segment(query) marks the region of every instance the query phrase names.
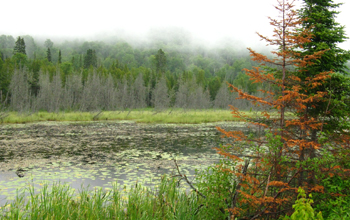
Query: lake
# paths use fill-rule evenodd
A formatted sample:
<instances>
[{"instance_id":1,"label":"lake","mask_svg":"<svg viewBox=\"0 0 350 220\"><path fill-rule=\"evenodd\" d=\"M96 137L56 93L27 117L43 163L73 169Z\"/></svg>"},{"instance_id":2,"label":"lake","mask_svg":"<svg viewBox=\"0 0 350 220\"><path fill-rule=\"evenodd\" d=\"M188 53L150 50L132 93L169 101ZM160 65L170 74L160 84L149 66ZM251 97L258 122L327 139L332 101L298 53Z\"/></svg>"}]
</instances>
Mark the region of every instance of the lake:
<instances>
[{"instance_id":1,"label":"lake","mask_svg":"<svg viewBox=\"0 0 350 220\"><path fill-rule=\"evenodd\" d=\"M237 122L226 122L202 124L142 124L129 121L99 121L97 122L48 122L0 125L0 206L8 200L12 200L16 194L16 190L25 188L29 184L33 184L39 189L44 183L63 182L69 183L75 189L90 186L90 188L96 187L111 188L112 184L117 181L120 187L129 187L137 181L149 186L153 186L157 184L163 174L177 174L173 159L176 158L182 172L192 179L196 169L202 169L219 161L220 157L213 148L229 142L232 140L220 138L221 133L217 131L216 125L229 130L246 129L245 124ZM17 169L25 177L21 178L16 174Z\"/></svg>"}]
</instances>

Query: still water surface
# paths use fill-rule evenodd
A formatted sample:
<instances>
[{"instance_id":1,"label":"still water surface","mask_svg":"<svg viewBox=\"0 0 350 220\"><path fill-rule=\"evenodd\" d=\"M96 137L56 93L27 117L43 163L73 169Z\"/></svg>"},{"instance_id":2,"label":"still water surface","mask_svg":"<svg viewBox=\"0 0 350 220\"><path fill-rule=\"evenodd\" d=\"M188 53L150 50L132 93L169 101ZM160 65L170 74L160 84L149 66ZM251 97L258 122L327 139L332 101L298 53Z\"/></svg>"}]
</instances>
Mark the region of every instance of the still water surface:
<instances>
[{"instance_id":1,"label":"still water surface","mask_svg":"<svg viewBox=\"0 0 350 220\"><path fill-rule=\"evenodd\" d=\"M235 122L192 125L186 124L182 125L168 124L139 124L131 122L91 122L87 123L65 122L45 122L39 123L8 125L0 125L0 175L0 205L14 198L17 189L23 189L30 184L34 184L35 188L40 188L44 183L65 182L75 189L79 189L83 186L111 188L113 183L117 182L120 187L130 187L137 181L149 186L158 185L160 177L164 174L170 175L177 174L173 159L176 158L182 172L193 178L196 170L200 170L220 160L220 158L212 148L217 147L231 140L221 138L221 133L217 132L216 125L228 130L245 129L244 124ZM19 168L24 177L19 179L16 172Z\"/></svg>"}]
</instances>

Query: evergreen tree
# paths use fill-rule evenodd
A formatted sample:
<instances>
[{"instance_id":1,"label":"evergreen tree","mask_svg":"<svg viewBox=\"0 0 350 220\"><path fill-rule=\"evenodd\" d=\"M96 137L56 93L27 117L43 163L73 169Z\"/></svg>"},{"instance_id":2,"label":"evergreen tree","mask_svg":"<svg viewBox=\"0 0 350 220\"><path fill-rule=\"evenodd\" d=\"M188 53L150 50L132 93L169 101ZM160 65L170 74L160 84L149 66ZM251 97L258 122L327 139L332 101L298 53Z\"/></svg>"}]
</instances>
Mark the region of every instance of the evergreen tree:
<instances>
[{"instance_id":1,"label":"evergreen tree","mask_svg":"<svg viewBox=\"0 0 350 220\"><path fill-rule=\"evenodd\" d=\"M62 63L61 50L59 50L59 52L58 63L61 64Z\"/></svg>"},{"instance_id":2,"label":"evergreen tree","mask_svg":"<svg viewBox=\"0 0 350 220\"><path fill-rule=\"evenodd\" d=\"M310 42L304 44L300 55L304 56L312 54L316 52L324 51L318 62L313 65L309 65L302 68L298 75L303 80L310 78L314 78L314 76L321 72L330 71L336 72L325 83L314 88L305 90L305 95L313 94L317 91L328 91L328 98L329 102L313 103L308 104L308 114L315 118L321 117L328 121L326 125L322 129L330 132L343 130L339 128L345 124L340 120L332 120L334 116L345 119L348 117L350 103L349 98L349 86L350 82L349 78L340 74L347 74L348 69L346 64L350 58L350 52L346 50L339 48L338 44L343 42L347 39L345 32L344 27L335 21L336 15L340 13L336 10L342 3L336 4L331 0L304 0L304 6L299 12L299 16L303 19L302 28L310 30L313 36ZM312 138L316 140L317 131L313 130ZM311 108L311 106L316 106L316 108ZM348 129L344 127L342 129Z\"/></svg>"},{"instance_id":3,"label":"evergreen tree","mask_svg":"<svg viewBox=\"0 0 350 220\"><path fill-rule=\"evenodd\" d=\"M21 47L20 50L21 48L21 53L25 54L26 56L26 47L25 42L23 37L21 40L21 45L20 43Z\"/></svg>"},{"instance_id":4,"label":"evergreen tree","mask_svg":"<svg viewBox=\"0 0 350 220\"><path fill-rule=\"evenodd\" d=\"M304 47L305 51L303 55L309 55L322 50L328 50L322 56L317 64L307 67L307 73L310 75L315 75L316 73L333 70L333 71L341 73L346 73L346 64L350 57L349 51L344 50L338 47L337 44L344 42L346 39L344 27L335 21L336 16L340 12L333 10L343 4L334 4L332 0L304 0L304 7L299 12L299 16L303 18L302 27L305 29L310 29L313 36L310 43L305 43Z\"/></svg>"},{"instance_id":5,"label":"evergreen tree","mask_svg":"<svg viewBox=\"0 0 350 220\"><path fill-rule=\"evenodd\" d=\"M96 51L94 50L92 50L92 53L91 64L93 67L97 67L97 60Z\"/></svg>"},{"instance_id":6,"label":"evergreen tree","mask_svg":"<svg viewBox=\"0 0 350 220\"><path fill-rule=\"evenodd\" d=\"M48 46L47 53L47 60L50 62L52 62L51 55L51 51L49 47Z\"/></svg>"},{"instance_id":7,"label":"evergreen tree","mask_svg":"<svg viewBox=\"0 0 350 220\"><path fill-rule=\"evenodd\" d=\"M84 58L84 68L89 68L90 66L97 67L97 59L95 50L89 49L88 49L85 57Z\"/></svg>"},{"instance_id":8,"label":"evergreen tree","mask_svg":"<svg viewBox=\"0 0 350 220\"><path fill-rule=\"evenodd\" d=\"M4 101L6 99L8 91L9 83L10 85L11 77L9 71L6 71L5 68L5 64L0 57L0 106L3 100Z\"/></svg>"},{"instance_id":9,"label":"evergreen tree","mask_svg":"<svg viewBox=\"0 0 350 220\"><path fill-rule=\"evenodd\" d=\"M26 49L25 51L26 46L25 45L24 39L20 37L18 37L16 43L15 41L14 53L15 55L19 53L26 55Z\"/></svg>"},{"instance_id":10,"label":"evergreen tree","mask_svg":"<svg viewBox=\"0 0 350 220\"><path fill-rule=\"evenodd\" d=\"M161 49L160 48L155 56L155 64L157 73L164 73L166 68L167 60L166 56L163 50Z\"/></svg>"},{"instance_id":11,"label":"evergreen tree","mask_svg":"<svg viewBox=\"0 0 350 220\"><path fill-rule=\"evenodd\" d=\"M29 69L31 72L32 73L30 79L29 78L28 82L30 86L30 91L32 95L37 96L40 89L39 80L40 64L41 62L37 60L34 60L29 67Z\"/></svg>"}]
</instances>

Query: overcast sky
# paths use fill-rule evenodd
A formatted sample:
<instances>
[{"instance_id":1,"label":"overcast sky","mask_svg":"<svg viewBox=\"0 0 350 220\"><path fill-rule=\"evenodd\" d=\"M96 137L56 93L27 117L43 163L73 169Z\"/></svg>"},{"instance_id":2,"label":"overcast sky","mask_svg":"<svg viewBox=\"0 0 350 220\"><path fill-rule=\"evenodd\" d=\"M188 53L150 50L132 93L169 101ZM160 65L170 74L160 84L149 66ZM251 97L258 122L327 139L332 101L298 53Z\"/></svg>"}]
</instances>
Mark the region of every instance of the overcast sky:
<instances>
[{"instance_id":1,"label":"overcast sky","mask_svg":"<svg viewBox=\"0 0 350 220\"><path fill-rule=\"evenodd\" d=\"M96 1L80 0L62 0L58 1L50 0L3 0L1 4L0 21L1 19L0 34L23 35L28 34L36 37L40 36L47 37L59 36L89 39L91 36L112 34L122 30L135 36L142 36L153 28L174 27L181 28L192 33L194 37L214 42L226 37L242 41L249 45L260 40L255 33L257 31L267 36L272 32L267 16L275 17L277 13L273 6L278 1L274 0L217 0L213 1L197 0L103 0ZM340 12L337 21L346 26L346 33L350 37L350 1L339 8ZM350 41L340 46L346 49L350 49ZM300 5L302 0L296 0L296 5ZM346 0L334 0L334 2L346 2Z\"/></svg>"}]
</instances>

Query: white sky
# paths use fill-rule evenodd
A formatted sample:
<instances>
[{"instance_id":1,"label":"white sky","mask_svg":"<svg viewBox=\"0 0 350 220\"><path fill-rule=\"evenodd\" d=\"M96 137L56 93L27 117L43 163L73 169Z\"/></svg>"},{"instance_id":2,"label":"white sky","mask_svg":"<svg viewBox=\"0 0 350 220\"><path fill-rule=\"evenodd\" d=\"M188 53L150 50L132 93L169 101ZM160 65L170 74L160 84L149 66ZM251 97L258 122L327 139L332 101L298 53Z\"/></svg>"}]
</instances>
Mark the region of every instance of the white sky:
<instances>
[{"instance_id":1,"label":"white sky","mask_svg":"<svg viewBox=\"0 0 350 220\"><path fill-rule=\"evenodd\" d=\"M249 45L253 42L259 41L259 37L254 33L257 31L265 35L270 35L272 30L268 20L267 16L275 17L277 13L273 6L278 2L274 0L181 0L101 0L97 1L81 0L62 0L58 1L48 0L1 0L0 21L0 34L23 35L28 34L33 36L50 37L70 36L76 38L87 38L101 33L112 34L118 30L123 30L136 36L146 33L152 28L173 27L180 27L190 32L196 37L213 42L224 37L232 37ZM339 10L340 12L337 21L346 27L346 33L350 37L350 0L334 0L335 3L346 2ZM350 49L350 40L340 46L346 49ZM303 1L297 0L295 4L299 5Z\"/></svg>"}]
</instances>

